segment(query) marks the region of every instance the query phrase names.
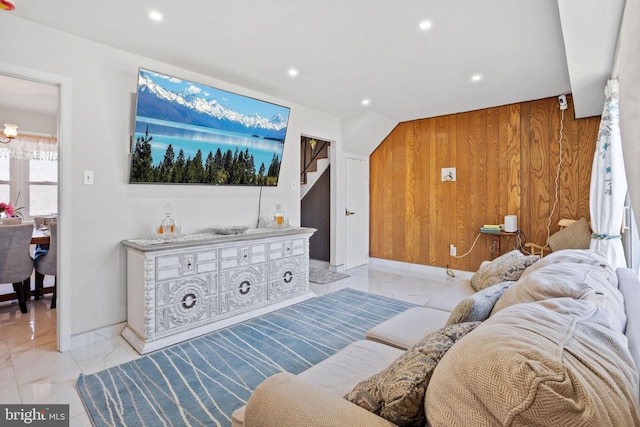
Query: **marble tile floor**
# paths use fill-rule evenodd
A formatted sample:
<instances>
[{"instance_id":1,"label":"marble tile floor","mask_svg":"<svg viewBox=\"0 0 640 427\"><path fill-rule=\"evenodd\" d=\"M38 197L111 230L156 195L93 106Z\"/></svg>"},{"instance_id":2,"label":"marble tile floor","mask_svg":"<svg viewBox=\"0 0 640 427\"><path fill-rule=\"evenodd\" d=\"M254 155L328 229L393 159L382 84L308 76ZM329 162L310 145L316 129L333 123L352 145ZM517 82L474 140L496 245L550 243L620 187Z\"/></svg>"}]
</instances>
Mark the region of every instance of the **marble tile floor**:
<instances>
[{"instance_id":1,"label":"marble tile floor","mask_svg":"<svg viewBox=\"0 0 640 427\"><path fill-rule=\"evenodd\" d=\"M70 404L70 427L92 426L74 385L80 373L89 374L142 357L120 336L97 342L62 353L56 351L56 310L50 310L51 294L40 300L28 302L29 313L21 314L16 301L0 303L0 402L6 404L15 403ZM457 272L455 279L447 276L444 269L431 268L426 272L416 273L405 269L371 264L346 271L350 277L324 285L311 284L311 290L320 295L348 287L419 304L423 304L451 283L469 277L471 273ZM12 285L0 285L0 291L4 290Z\"/></svg>"}]
</instances>

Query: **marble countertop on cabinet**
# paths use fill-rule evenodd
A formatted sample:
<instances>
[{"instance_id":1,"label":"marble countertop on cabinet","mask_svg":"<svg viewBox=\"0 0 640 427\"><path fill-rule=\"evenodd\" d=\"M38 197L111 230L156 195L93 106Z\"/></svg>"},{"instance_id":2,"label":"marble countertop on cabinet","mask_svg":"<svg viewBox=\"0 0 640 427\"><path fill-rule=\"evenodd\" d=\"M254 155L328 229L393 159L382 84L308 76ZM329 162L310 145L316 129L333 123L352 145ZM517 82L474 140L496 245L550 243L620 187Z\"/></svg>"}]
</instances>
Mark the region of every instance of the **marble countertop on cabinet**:
<instances>
[{"instance_id":1,"label":"marble countertop on cabinet","mask_svg":"<svg viewBox=\"0 0 640 427\"><path fill-rule=\"evenodd\" d=\"M283 228L256 228L247 230L245 233L229 235L217 234L212 232L208 233L188 234L169 238L165 238L154 236L149 237L124 240L121 242L124 246L144 252L176 248L189 247L219 243L226 243L240 242L248 240L253 240L262 236L266 238L282 237L316 233L316 229L303 227L287 227Z\"/></svg>"}]
</instances>

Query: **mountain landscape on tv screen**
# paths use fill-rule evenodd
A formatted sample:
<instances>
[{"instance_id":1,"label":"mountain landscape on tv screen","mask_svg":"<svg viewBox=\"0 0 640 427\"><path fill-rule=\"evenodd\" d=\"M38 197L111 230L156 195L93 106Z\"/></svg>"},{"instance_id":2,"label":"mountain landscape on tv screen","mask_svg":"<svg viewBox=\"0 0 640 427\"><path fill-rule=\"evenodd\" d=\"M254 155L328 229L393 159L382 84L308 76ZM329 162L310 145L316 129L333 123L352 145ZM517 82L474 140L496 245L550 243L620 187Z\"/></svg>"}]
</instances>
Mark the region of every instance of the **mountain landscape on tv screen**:
<instances>
[{"instance_id":1,"label":"mountain landscape on tv screen","mask_svg":"<svg viewBox=\"0 0 640 427\"><path fill-rule=\"evenodd\" d=\"M208 127L239 133L253 135L268 139L284 142L287 128L287 119L278 113L268 119L257 114L247 115L240 113L222 105L216 99L208 100L196 94L185 92L175 92L161 86L141 72L139 80L137 107L137 116Z\"/></svg>"}]
</instances>

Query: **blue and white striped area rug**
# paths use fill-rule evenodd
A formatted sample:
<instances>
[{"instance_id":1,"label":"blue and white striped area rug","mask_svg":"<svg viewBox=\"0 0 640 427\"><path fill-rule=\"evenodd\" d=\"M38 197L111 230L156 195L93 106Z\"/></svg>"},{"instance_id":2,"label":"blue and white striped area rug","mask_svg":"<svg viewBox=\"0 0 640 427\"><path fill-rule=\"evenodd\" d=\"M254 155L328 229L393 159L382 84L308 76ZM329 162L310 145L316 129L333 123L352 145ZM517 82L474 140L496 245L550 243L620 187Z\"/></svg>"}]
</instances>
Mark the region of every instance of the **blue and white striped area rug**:
<instances>
[{"instance_id":1,"label":"blue and white striped area rug","mask_svg":"<svg viewBox=\"0 0 640 427\"><path fill-rule=\"evenodd\" d=\"M342 289L244 322L168 348L130 362L93 374L79 376L77 388L94 426L231 426L231 412L245 404L254 389L266 378L283 370L296 374L323 360L348 344L362 338L371 327L414 305L409 303L350 289Z\"/></svg>"}]
</instances>

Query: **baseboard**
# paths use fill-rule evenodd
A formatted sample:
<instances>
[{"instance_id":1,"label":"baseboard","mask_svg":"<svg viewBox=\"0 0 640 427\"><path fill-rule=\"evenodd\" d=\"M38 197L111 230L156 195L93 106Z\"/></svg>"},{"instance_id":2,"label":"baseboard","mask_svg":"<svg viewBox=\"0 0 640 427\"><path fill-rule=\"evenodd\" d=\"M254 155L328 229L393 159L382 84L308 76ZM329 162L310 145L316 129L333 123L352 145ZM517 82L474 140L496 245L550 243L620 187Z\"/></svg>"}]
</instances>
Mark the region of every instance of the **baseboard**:
<instances>
[{"instance_id":1,"label":"baseboard","mask_svg":"<svg viewBox=\"0 0 640 427\"><path fill-rule=\"evenodd\" d=\"M369 258L369 268L380 268L398 270L404 274L418 276L428 274L441 274L446 277L447 275L447 269L440 267L389 260L376 258ZM450 269L457 278L468 279L474 274L467 271Z\"/></svg>"}]
</instances>

